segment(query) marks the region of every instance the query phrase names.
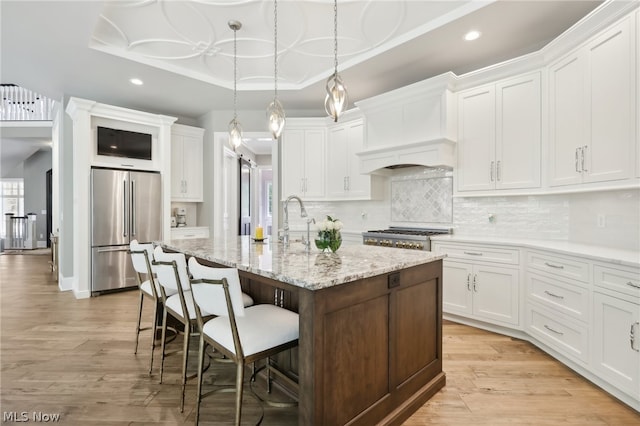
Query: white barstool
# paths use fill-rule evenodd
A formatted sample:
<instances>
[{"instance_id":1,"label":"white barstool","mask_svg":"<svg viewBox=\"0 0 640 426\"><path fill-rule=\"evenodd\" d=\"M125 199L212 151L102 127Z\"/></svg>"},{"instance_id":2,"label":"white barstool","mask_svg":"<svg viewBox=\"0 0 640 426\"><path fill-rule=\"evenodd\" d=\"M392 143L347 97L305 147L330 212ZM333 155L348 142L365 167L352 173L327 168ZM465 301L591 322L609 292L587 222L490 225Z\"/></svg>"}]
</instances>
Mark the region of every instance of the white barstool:
<instances>
[{"instance_id":1,"label":"white barstool","mask_svg":"<svg viewBox=\"0 0 640 426\"><path fill-rule=\"evenodd\" d=\"M198 376L195 424L199 423L200 400L213 392L202 395L202 381L204 362L205 344L211 345L214 349L236 363L236 403L235 424L240 425L242 406L243 383L245 366L267 357L266 369L270 369L268 357L298 345L299 321L298 314L274 305L262 304L244 308L242 300L242 294L238 272L236 268L212 268L200 264L193 257L189 261L189 270L194 279L190 283L196 307L197 322L201 331L198 358ZM217 315L212 319L206 319L207 314Z\"/></svg>"}]
</instances>

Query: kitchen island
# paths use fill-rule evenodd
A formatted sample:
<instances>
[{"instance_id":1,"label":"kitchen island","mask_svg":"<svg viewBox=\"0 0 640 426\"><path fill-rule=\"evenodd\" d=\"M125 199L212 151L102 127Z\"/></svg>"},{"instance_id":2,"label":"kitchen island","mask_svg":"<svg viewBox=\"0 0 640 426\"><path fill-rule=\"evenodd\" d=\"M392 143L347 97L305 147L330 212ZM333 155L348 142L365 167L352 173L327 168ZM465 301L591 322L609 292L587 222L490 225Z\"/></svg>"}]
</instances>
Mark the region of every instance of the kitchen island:
<instances>
[{"instance_id":1,"label":"kitchen island","mask_svg":"<svg viewBox=\"0 0 640 426\"><path fill-rule=\"evenodd\" d=\"M446 384L442 366L442 256L429 252L345 244L337 253L322 253L314 248L308 254L302 244L292 242L288 248L279 243L258 243L245 236L227 240L202 239L169 241L161 244L165 249L184 253L210 265L238 268L243 288L258 303L274 303L299 313L300 323L299 347L276 359L279 368L298 380L299 425L343 425L400 424Z\"/></svg>"}]
</instances>

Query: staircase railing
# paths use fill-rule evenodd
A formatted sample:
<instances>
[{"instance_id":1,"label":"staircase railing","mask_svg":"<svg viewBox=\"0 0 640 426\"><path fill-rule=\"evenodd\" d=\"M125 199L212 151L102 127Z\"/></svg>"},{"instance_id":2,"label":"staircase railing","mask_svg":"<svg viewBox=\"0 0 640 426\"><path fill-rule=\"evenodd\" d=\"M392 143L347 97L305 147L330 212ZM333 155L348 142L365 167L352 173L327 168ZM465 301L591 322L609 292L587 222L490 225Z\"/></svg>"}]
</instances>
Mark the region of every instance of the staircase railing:
<instances>
[{"instance_id":1,"label":"staircase railing","mask_svg":"<svg viewBox=\"0 0 640 426\"><path fill-rule=\"evenodd\" d=\"M0 84L0 121L52 121L53 100L29 90L23 88L12 84Z\"/></svg>"}]
</instances>

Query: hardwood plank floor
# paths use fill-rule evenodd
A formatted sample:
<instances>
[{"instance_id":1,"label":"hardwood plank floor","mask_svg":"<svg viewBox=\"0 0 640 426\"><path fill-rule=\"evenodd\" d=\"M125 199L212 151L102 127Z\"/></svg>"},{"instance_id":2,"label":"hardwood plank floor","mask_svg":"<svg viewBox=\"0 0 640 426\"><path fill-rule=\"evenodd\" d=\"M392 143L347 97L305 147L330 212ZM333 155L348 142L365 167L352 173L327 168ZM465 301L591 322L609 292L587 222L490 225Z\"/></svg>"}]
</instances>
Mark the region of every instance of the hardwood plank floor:
<instances>
[{"instance_id":1,"label":"hardwood plank floor","mask_svg":"<svg viewBox=\"0 0 640 426\"><path fill-rule=\"evenodd\" d=\"M59 425L191 425L194 419L195 384L188 384L185 413L178 411L180 388L180 356L168 357L165 362L165 384L158 384L157 369L151 377L147 374L150 339L150 332L142 332L138 354L133 354L135 321L137 310L137 291L122 292L77 301L70 292L59 292L48 264L49 256L27 255L0 255L0 400L5 424L12 412L19 418L24 411L31 422L35 413L59 414ZM622 426L640 424L640 414L615 399L527 342L452 323L444 322L444 369L447 375L447 385L407 421L405 425L599 425ZM203 401L202 425L219 425L233 424L233 394L219 394ZM265 407L263 425L295 425L297 421L296 409ZM206 381L208 388L233 384L235 371L231 365L213 363ZM255 423L261 412L259 403L245 391L244 424ZM148 305L143 313L143 321L152 314ZM181 337L170 345L175 349L181 347Z\"/></svg>"}]
</instances>

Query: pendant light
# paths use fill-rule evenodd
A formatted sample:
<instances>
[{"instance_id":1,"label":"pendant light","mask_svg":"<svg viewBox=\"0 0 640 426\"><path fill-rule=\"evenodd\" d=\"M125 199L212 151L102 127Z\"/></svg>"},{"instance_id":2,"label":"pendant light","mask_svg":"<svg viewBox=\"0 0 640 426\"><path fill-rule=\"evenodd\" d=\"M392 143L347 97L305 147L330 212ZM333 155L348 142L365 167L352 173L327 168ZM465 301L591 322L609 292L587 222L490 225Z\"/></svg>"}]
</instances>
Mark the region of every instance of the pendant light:
<instances>
[{"instance_id":1,"label":"pendant light","mask_svg":"<svg viewBox=\"0 0 640 426\"><path fill-rule=\"evenodd\" d=\"M328 115L332 117L335 123L340 115L348 106L348 96L346 87L338 73L338 55L337 51L338 47L337 28L337 0L334 0L334 74L327 79L326 86L326 90L327 94L325 100L325 109Z\"/></svg>"},{"instance_id":2,"label":"pendant light","mask_svg":"<svg viewBox=\"0 0 640 426\"><path fill-rule=\"evenodd\" d=\"M242 144L242 128L237 119L237 36L236 38L237 32L242 26L241 22L233 20L228 22L229 27L234 31L234 116L229 125L229 142L234 151Z\"/></svg>"},{"instance_id":3,"label":"pendant light","mask_svg":"<svg viewBox=\"0 0 640 426\"><path fill-rule=\"evenodd\" d=\"M278 47L277 42L277 29L278 25L277 20L277 0L274 0L274 100L269 105L266 111L269 129L274 139L278 139L283 131L285 123L285 113L282 105L278 99L278 85L277 62Z\"/></svg>"}]
</instances>

